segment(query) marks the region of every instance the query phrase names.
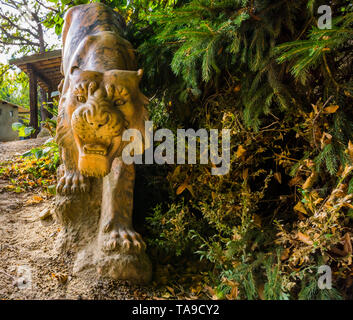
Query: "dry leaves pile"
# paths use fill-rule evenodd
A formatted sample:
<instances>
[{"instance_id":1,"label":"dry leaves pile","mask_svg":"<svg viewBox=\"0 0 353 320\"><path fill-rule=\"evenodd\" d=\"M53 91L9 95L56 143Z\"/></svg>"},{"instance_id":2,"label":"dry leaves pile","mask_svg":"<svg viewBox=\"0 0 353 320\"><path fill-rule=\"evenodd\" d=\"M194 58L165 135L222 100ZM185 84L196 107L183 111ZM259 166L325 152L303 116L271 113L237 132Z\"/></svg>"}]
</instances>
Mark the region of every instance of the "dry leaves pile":
<instances>
[{"instance_id":1,"label":"dry leaves pile","mask_svg":"<svg viewBox=\"0 0 353 320\"><path fill-rule=\"evenodd\" d=\"M27 191L32 192L39 188L49 195L54 195L56 186L56 168L51 157L49 156L42 157L38 159L34 156L29 157L19 157L13 161L11 161L0 163L0 174L1 178L8 181L8 185L6 186L6 190L18 193ZM33 202L40 202L39 200L34 198Z\"/></svg>"}]
</instances>

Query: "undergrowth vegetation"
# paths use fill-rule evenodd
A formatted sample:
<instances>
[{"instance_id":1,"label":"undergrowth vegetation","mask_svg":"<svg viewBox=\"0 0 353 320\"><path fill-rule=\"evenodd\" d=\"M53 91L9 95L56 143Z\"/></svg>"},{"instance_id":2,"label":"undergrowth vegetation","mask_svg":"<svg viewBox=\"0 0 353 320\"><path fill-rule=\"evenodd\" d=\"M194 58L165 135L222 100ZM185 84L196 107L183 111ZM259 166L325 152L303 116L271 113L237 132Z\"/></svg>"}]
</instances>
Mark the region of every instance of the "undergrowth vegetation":
<instances>
[{"instance_id":1,"label":"undergrowth vegetation","mask_svg":"<svg viewBox=\"0 0 353 320\"><path fill-rule=\"evenodd\" d=\"M172 8L167 5L149 14L151 21L145 29L153 31L151 37L140 44L139 53L148 79L146 86L154 82L163 69L172 69L173 75L163 72L167 78L159 82L159 97L164 109L152 117L157 127L164 127L160 119L167 118L174 128L184 127L226 129L231 129L231 170L226 176L211 176L211 166L199 165L179 165L168 168L169 198L156 206L147 220L151 226L150 244L174 256L197 254L201 260L209 261L206 280L212 289L207 291L216 298L241 299L339 299L352 297L352 210L351 199L353 188L352 101L353 94L352 71L352 6L346 1L337 1L332 7L334 17L331 30L319 29L317 25L317 7L325 2L315 1L298 1L291 3L284 1L182 1ZM318 289L318 268L323 265L331 266L333 275L333 289Z\"/></svg>"},{"instance_id":2,"label":"undergrowth vegetation","mask_svg":"<svg viewBox=\"0 0 353 320\"><path fill-rule=\"evenodd\" d=\"M153 102L151 115L156 127L182 128L231 129L231 170L226 176L211 176L211 166L199 165L168 166L167 185L168 198L155 206L147 220L150 226L150 246L174 258L194 255L207 262L204 281L208 283L207 293L215 298L240 299L346 299L352 297L352 209L351 198L353 190L352 100L353 96L352 69L352 7L348 1L338 1L331 5L333 16L332 29L319 29L317 9L324 1L217 1L180 1L173 6L164 3L150 13L141 8L139 18L150 18L141 34L138 29L131 38L138 45L141 63L145 68L147 92L157 92ZM331 267L333 278L332 289L318 288L319 269L323 264ZM167 184L156 183L155 192Z\"/></svg>"}]
</instances>

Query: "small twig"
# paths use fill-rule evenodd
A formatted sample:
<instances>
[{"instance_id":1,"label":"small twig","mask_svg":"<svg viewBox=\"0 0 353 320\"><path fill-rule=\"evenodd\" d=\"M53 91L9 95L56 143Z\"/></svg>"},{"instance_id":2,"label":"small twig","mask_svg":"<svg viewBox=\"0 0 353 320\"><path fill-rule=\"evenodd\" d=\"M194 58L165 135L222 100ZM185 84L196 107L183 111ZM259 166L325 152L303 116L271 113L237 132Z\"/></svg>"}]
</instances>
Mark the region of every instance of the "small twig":
<instances>
[{"instance_id":1,"label":"small twig","mask_svg":"<svg viewBox=\"0 0 353 320\"><path fill-rule=\"evenodd\" d=\"M260 131L267 129L280 122L276 121L267 126L260 129Z\"/></svg>"},{"instance_id":2,"label":"small twig","mask_svg":"<svg viewBox=\"0 0 353 320\"><path fill-rule=\"evenodd\" d=\"M317 146L315 135L316 135L315 124L316 121L319 116L326 106L330 101L333 97L334 96L330 96L321 109L318 113L313 120L312 124L313 128L313 139L316 149L318 149L318 144Z\"/></svg>"},{"instance_id":3,"label":"small twig","mask_svg":"<svg viewBox=\"0 0 353 320\"><path fill-rule=\"evenodd\" d=\"M335 80L329 67L327 61L326 56L327 55L323 54L323 57L325 68L329 76L334 84L337 88L338 89L342 86Z\"/></svg>"},{"instance_id":4,"label":"small twig","mask_svg":"<svg viewBox=\"0 0 353 320\"><path fill-rule=\"evenodd\" d=\"M272 113L270 112L269 114L272 116L278 121L281 119L279 118Z\"/></svg>"},{"instance_id":5,"label":"small twig","mask_svg":"<svg viewBox=\"0 0 353 320\"><path fill-rule=\"evenodd\" d=\"M308 21L304 28L297 38L296 40L299 40L306 31L307 29L310 25L313 20L313 17L311 17Z\"/></svg>"}]
</instances>

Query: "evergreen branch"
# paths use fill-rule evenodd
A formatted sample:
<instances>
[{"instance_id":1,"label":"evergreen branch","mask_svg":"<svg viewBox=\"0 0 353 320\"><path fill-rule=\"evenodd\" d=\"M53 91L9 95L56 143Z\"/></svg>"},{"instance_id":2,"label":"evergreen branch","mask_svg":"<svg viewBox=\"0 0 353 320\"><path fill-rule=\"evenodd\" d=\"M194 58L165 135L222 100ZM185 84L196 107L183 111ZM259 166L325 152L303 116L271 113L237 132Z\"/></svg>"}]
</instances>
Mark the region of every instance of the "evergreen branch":
<instances>
[{"instance_id":1,"label":"evergreen branch","mask_svg":"<svg viewBox=\"0 0 353 320\"><path fill-rule=\"evenodd\" d=\"M338 83L333 76L328 64L325 53L323 56L323 57L325 68L330 78L334 84L337 88L338 91L340 88L344 88L351 89L353 88L345 85L343 85Z\"/></svg>"}]
</instances>

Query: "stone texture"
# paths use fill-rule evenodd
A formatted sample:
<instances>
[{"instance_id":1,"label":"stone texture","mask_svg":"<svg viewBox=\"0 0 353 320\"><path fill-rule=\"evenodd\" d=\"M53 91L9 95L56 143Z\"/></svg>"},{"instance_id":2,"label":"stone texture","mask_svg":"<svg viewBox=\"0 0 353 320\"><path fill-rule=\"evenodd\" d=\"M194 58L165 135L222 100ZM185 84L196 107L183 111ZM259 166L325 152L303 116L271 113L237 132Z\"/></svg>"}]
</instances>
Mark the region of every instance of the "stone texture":
<instances>
[{"instance_id":1,"label":"stone texture","mask_svg":"<svg viewBox=\"0 0 353 320\"><path fill-rule=\"evenodd\" d=\"M146 247L140 235L134 231L132 224L133 194L135 175L134 165L127 165L121 161L121 153L127 142L122 142L121 136L124 130L131 128L138 129L144 138L144 125L147 118L146 104L148 100L139 89L139 83L142 76L142 70L136 71L136 64L131 44L120 36L124 23L122 18L103 4L95 4L75 6L67 12L63 29L63 59L62 68L64 79L60 86L61 92L56 139L60 147L60 153L63 164L58 168L58 182L55 209L55 218L64 226L58 238L57 251L72 253L75 258L74 272L78 274L84 271L93 270L103 277L127 280L137 283L147 283L151 277L151 263L145 252Z\"/></svg>"}]
</instances>

